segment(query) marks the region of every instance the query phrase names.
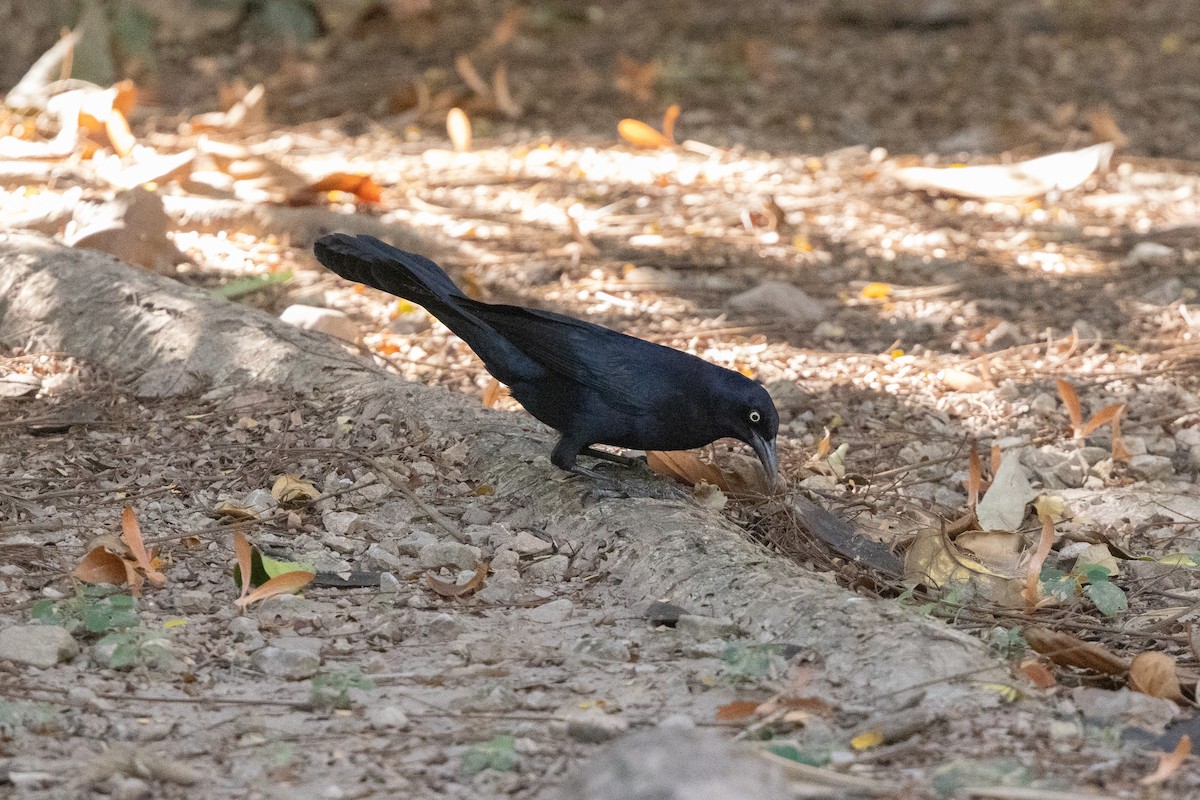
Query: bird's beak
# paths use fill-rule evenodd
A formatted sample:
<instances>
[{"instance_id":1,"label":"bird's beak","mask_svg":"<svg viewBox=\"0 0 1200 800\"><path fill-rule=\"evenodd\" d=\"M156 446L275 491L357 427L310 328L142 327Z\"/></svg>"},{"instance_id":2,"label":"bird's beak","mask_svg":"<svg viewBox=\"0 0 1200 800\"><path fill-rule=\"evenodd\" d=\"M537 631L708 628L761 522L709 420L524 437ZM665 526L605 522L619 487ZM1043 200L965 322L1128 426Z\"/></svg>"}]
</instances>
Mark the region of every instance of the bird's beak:
<instances>
[{"instance_id":1,"label":"bird's beak","mask_svg":"<svg viewBox=\"0 0 1200 800\"><path fill-rule=\"evenodd\" d=\"M749 443L756 453L766 473L769 484L773 487L778 483L776 445L774 437L769 441L752 431Z\"/></svg>"}]
</instances>

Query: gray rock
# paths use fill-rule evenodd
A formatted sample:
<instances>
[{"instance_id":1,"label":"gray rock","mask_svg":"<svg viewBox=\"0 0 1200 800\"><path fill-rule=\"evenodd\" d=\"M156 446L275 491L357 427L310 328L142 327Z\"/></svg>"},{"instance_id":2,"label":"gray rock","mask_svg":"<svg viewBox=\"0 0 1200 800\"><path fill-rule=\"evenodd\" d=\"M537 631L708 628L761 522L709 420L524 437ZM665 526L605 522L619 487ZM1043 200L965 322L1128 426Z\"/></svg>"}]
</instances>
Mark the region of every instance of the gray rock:
<instances>
[{"instance_id":1,"label":"gray rock","mask_svg":"<svg viewBox=\"0 0 1200 800\"><path fill-rule=\"evenodd\" d=\"M501 548L494 553L491 563L492 571L507 570L518 570L520 563L520 556L513 550L506 548Z\"/></svg>"},{"instance_id":2,"label":"gray rock","mask_svg":"<svg viewBox=\"0 0 1200 800\"><path fill-rule=\"evenodd\" d=\"M398 572L403 572L411 570L411 562L401 558L388 550L385 546L378 543L373 543L365 550L365 556L368 562L376 568Z\"/></svg>"},{"instance_id":3,"label":"gray rock","mask_svg":"<svg viewBox=\"0 0 1200 800\"><path fill-rule=\"evenodd\" d=\"M298 638L281 638L255 652L252 657L252 664L265 674L289 680L303 680L311 677L319 671L321 664L319 653L320 645L319 640L306 640Z\"/></svg>"},{"instance_id":4,"label":"gray rock","mask_svg":"<svg viewBox=\"0 0 1200 800\"><path fill-rule=\"evenodd\" d=\"M629 727L627 720L617 714L609 714L594 708L571 713L567 718L567 734L577 741L594 744L608 741L625 733Z\"/></svg>"},{"instance_id":5,"label":"gray rock","mask_svg":"<svg viewBox=\"0 0 1200 800\"><path fill-rule=\"evenodd\" d=\"M215 607L215 601L210 592L192 589L180 592L176 604L177 609L182 613L191 614L209 614Z\"/></svg>"},{"instance_id":6,"label":"gray rock","mask_svg":"<svg viewBox=\"0 0 1200 800\"><path fill-rule=\"evenodd\" d=\"M1200 425L1192 425L1194 426L1181 428L1174 433L1174 438L1177 444L1191 449L1200 448Z\"/></svg>"},{"instance_id":7,"label":"gray rock","mask_svg":"<svg viewBox=\"0 0 1200 800\"><path fill-rule=\"evenodd\" d=\"M557 554L535 561L527 566L524 571L524 576L531 579L539 579L562 580L565 576L570 567L570 560L568 556L561 554Z\"/></svg>"},{"instance_id":8,"label":"gray rock","mask_svg":"<svg viewBox=\"0 0 1200 800\"><path fill-rule=\"evenodd\" d=\"M326 511L322 515L322 523L326 531L337 536L346 536L351 534L361 527L362 519L360 514L353 512Z\"/></svg>"},{"instance_id":9,"label":"gray rock","mask_svg":"<svg viewBox=\"0 0 1200 800\"><path fill-rule=\"evenodd\" d=\"M606 662L625 663L630 660L630 650L629 645L626 641L605 637L583 636L565 649L585 662Z\"/></svg>"},{"instance_id":10,"label":"gray rock","mask_svg":"<svg viewBox=\"0 0 1200 800\"><path fill-rule=\"evenodd\" d=\"M398 578L391 572L384 571L380 574L379 585L380 591L385 593L394 594L400 590L402 584Z\"/></svg>"},{"instance_id":11,"label":"gray rock","mask_svg":"<svg viewBox=\"0 0 1200 800\"><path fill-rule=\"evenodd\" d=\"M260 630L258 621L252 617L246 616L239 616L232 619L228 626L228 630L235 640L243 640L255 638L260 636Z\"/></svg>"},{"instance_id":12,"label":"gray rock","mask_svg":"<svg viewBox=\"0 0 1200 800\"><path fill-rule=\"evenodd\" d=\"M1030 411L1043 416L1049 416L1055 413L1058 407L1058 401L1056 397L1050 393L1042 392L1035 396L1030 403Z\"/></svg>"},{"instance_id":13,"label":"gray rock","mask_svg":"<svg viewBox=\"0 0 1200 800\"><path fill-rule=\"evenodd\" d=\"M1166 306L1172 304L1181 297L1183 290L1183 285L1180 279L1172 277L1166 280L1141 295L1143 301L1150 304Z\"/></svg>"},{"instance_id":14,"label":"gray rock","mask_svg":"<svg viewBox=\"0 0 1200 800\"><path fill-rule=\"evenodd\" d=\"M603 754L584 763L563 785L560 796L565 800L697 800L718 797L722 800L780 800L791 796L779 767L764 761L749 750L707 730L670 727L653 729L620 738Z\"/></svg>"},{"instance_id":15,"label":"gray rock","mask_svg":"<svg viewBox=\"0 0 1200 800\"><path fill-rule=\"evenodd\" d=\"M460 523L464 525L490 525L495 516L490 512L478 505L473 505L465 509L460 519Z\"/></svg>"},{"instance_id":16,"label":"gray rock","mask_svg":"<svg viewBox=\"0 0 1200 800\"><path fill-rule=\"evenodd\" d=\"M740 631L736 623L728 619L689 614L681 615L676 624L676 631L697 641L734 638L740 635Z\"/></svg>"},{"instance_id":17,"label":"gray rock","mask_svg":"<svg viewBox=\"0 0 1200 800\"><path fill-rule=\"evenodd\" d=\"M408 716L398 705L375 705L368 705L365 715L366 719L371 726L376 729L406 730L411 727L411 722Z\"/></svg>"},{"instance_id":18,"label":"gray rock","mask_svg":"<svg viewBox=\"0 0 1200 800\"><path fill-rule=\"evenodd\" d=\"M570 618L573 614L574 604L570 599L562 598L523 611L522 616L529 621L542 624L551 624L560 623Z\"/></svg>"},{"instance_id":19,"label":"gray rock","mask_svg":"<svg viewBox=\"0 0 1200 800\"><path fill-rule=\"evenodd\" d=\"M113 639L102 639L93 645L91 649L92 662L105 669L128 670L140 665L159 667L165 667L172 661L170 641L165 636L161 638L139 639L131 641L123 641L119 638ZM127 648L132 645L137 648L131 661Z\"/></svg>"},{"instance_id":20,"label":"gray rock","mask_svg":"<svg viewBox=\"0 0 1200 800\"><path fill-rule=\"evenodd\" d=\"M767 281L754 288L736 295L729 300L728 304L731 310L744 314L768 316L797 322L814 324L824 319L829 314L825 306L792 284L776 281Z\"/></svg>"},{"instance_id":21,"label":"gray rock","mask_svg":"<svg viewBox=\"0 0 1200 800\"><path fill-rule=\"evenodd\" d=\"M1145 480L1161 480L1171 477L1174 471L1171 459L1164 456L1146 454L1135 456L1131 459L1129 465L1131 470L1136 476Z\"/></svg>"},{"instance_id":22,"label":"gray rock","mask_svg":"<svg viewBox=\"0 0 1200 800\"><path fill-rule=\"evenodd\" d=\"M1125 262L1127 266L1156 265L1162 265L1170 262L1175 257L1175 250L1167 245L1151 241L1144 241L1136 244L1131 248L1126 257Z\"/></svg>"},{"instance_id":23,"label":"gray rock","mask_svg":"<svg viewBox=\"0 0 1200 800\"><path fill-rule=\"evenodd\" d=\"M455 567L459 569L473 569L477 567L482 557L481 548L456 542L445 542L437 541L421 547L418 556L419 566L423 569L436 569L442 567Z\"/></svg>"},{"instance_id":24,"label":"gray rock","mask_svg":"<svg viewBox=\"0 0 1200 800\"><path fill-rule=\"evenodd\" d=\"M1110 449L1099 447L1086 446L1080 448L1078 452L1080 456L1090 467L1110 456Z\"/></svg>"},{"instance_id":25,"label":"gray rock","mask_svg":"<svg viewBox=\"0 0 1200 800\"><path fill-rule=\"evenodd\" d=\"M1169 457L1175 454L1177 447L1175 440L1173 438L1161 437L1156 437L1147 441L1147 449L1149 453Z\"/></svg>"},{"instance_id":26,"label":"gray rock","mask_svg":"<svg viewBox=\"0 0 1200 800\"><path fill-rule=\"evenodd\" d=\"M1085 717L1096 722L1130 724L1157 733L1162 733L1166 726L1177 716L1179 709L1173 701L1140 693L1124 688L1114 691L1088 687L1079 687L1071 690L1071 697L1080 713Z\"/></svg>"},{"instance_id":27,"label":"gray rock","mask_svg":"<svg viewBox=\"0 0 1200 800\"><path fill-rule=\"evenodd\" d=\"M510 546L517 553L524 556L534 556L549 552L553 549L553 545L541 538L527 531L519 531Z\"/></svg>"},{"instance_id":28,"label":"gray rock","mask_svg":"<svg viewBox=\"0 0 1200 800\"><path fill-rule=\"evenodd\" d=\"M117 775L112 778L111 790L108 796L113 800L150 800L153 795L152 787L145 781L136 777Z\"/></svg>"},{"instance_id":29,"label":"gray rock","mask_svg":"<svg viewBox=\"0 0 1200 800\"><path fill-rule=\"evenodd\" d=\"M432 534L426 531L418 529L414 529L405 537L396 542L396 550L399 555L411 557L417 557L422 549L431 544L435 544L439 542L438 538Z\"/></svg>"},{"instance_id":30,"label":"gray rock","mask_svg":"<svg viewBox=\"0 0 1200 800\"><path fill-rule=\"evenodd\" d=\"M520 574L516 569L504 568L495 570L488 578L484 587L476 593L475 597L481 602L485 603L498 604L510 603L518 597L522 589L523 585Z\"/></svg>"},{"instance_id":31,"label":"gray rock","mask_svg":"<svg viewBox=\"0 0 1200 800\"><path fill-rule=\"evenodd\" d=\"M349 342L357 342L360 335L358 325L344 313L336 310L296 304L285 309L280 316L281 321L302 329L321 332Z\"/></svg>"},{"instance_id":32,"label":"gray rock","mask_svg":"<svg viewBox=\"0 0 1200 800\"><path fill-rule=\"evenodd\" d=\"M58 663L68 661L78 654L78 646L70 633L60 626L46 625L20 625L6 628L0 632L0 659L42 668L50 667Z\"/></svg>"}]
</instances>

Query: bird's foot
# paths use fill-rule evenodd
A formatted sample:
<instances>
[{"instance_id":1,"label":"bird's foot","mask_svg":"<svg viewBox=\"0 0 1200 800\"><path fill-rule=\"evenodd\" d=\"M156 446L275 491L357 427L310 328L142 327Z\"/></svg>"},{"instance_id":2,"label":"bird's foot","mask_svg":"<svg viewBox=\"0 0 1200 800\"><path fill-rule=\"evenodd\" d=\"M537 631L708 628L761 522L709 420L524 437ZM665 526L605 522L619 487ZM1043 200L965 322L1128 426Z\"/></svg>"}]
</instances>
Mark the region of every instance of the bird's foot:
<instances>
[{"instance_id":1,"label":"bird's foot","mask_svg":"<svg viewBox=\"0 0 1200 800\"><path fill-rule=\"evenodd\" d=\"M568 479L587 478L588 484L584 493L586 501L594 502L601 499L609 498L628 497L628 493L620 480L614 477L592 469L576 464L569 471Z\"/></svg>"}]
</instances>

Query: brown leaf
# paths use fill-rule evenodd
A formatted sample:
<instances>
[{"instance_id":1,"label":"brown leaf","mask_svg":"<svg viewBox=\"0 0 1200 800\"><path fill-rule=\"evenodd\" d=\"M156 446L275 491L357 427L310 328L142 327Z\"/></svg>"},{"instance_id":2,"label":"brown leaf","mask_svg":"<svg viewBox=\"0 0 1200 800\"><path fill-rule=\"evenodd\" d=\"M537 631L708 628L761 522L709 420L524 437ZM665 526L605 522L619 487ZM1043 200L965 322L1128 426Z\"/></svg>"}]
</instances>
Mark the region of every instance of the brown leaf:
<instances>
[{"instance_id":1,"label":"brown leaf","mask_svg":"<svg viewBox=\"0 0 1200 800\"><path fill-rule=\"evenodd\" d=\"M470 120L462 109L455 107L448 112L446 122L448 135L456 152L469 152L472 144L472 132Z\"/></svg>"},{"instance_id":2,"label":"brown leaf","mask_svg":"<svg viewBox=\"0 0 1200 800\"><path fill-rule=\"evenodd\" d=\"M716 712L716 719L719 721L732 721L741 720L755 716L756 712L761 705L758 701L748 700L736 700L718 708Z\"/></svg>"},{"instance_id":3,"label":"brown leaf","mask_svg":"<svg viewBox=\"0 0 1200 800\"><path fill-rule=\"evenodd\" d=\"M1125 445L1120 430L1120 425L1121 415L1119 414L1113 418L1111 426L1112 450L1112 460L1115 462L1122 462L1127 463L1131 460L1132 455Z\"/></svg>"},{"instance_id":4,"label":"brown leaf","mask_svg":"<svg viewBox=\"0 0 1200 800\"><path fill-rule=\"evenodd\" d=\"M1116 403L1108 406L1096 413L1085 423L1084 423L1080 432L1082 436L1087 436L1095 430L1105 424L1110 424L1121 417L1126 407L1124 403Z\"/></svg>"},{"instance_id":5,"label":"brown leaf","mask_svg":"<svg viewBox=\"0 0 1200 800\"><path fill-rule=\"evenodd\" d=\"M1023 635L1033 650L1047 656L1057 665L1087 669L1110 675L1123 675L1129 666L1125 660L1098 644L1086 642L1068 634L1053 631L1035 626L1029 626L1023 629Z\"/></svg>"},{"instance_id":6,"label":"brown leaf","mask_svg":"<svg viewBox=\"0 0 1200 800\"><path fill-rule=\"evenodd\" d=\"M1129 670L1129 686L1137 692L1182 703L1184 698L1176 670L1175 660L1165 653L1155 652L1148 652L1137 655L1132 661Z\"/></svg>"},{"instance_id":7,"label":"brown leaf","mask_svg":"<svg viewBox=\"0 0 1200 800\"><path fill-rule=\"evenodd\" d=\"M652 471L691 486L704 482L720 487L722 479L719 470L714 466L703 461L693 451L647 451L647 464Z\"/></svg>"},{"instance_id":8,"label":"brown leaf","mask_svg":"<svg viewBox=\"0 0 1200 800\"><path fill-rule=\"evenodd\" d=\"M972 444L969 456L969 473L967 485L968 493L968 508L974 509L977 504L981 492L982 484L982 466L980 457L977 448Z\"/></svg>"},{"instance_id":9,"label":"brown leaf","mask_svg":"<svg viewBox=\"0 0 1200 800\"><path fill-rule=\"evenodd\" d=\"M1140 779L1139 783L1146 786L1163 782L1177 771L1191 753L1191 740L1189 735L1183 734L1172 752L1160 754L1160 761L1154 772Z\"/></svg>"},{"instance_id":10,"label":"brown leaf","mask_svg":"<svg viewBox=\"0 0 1200 800\"><path fill-rule=\"evenodd\" d=\"M369 203L378 203L382 196L382 188L367 175L341 172L334 172L304 187L306 192L323 193L335 191L353 195L359 200Z\"/></svg>"},{"instance_id":11,"label":"brown leaf","mask_svg":"<svg viewBox=\"0 0 1200 800\"><path fill-rule=\"evenodd\" d=\"M491 89L479 74L469 56L465 53L458 56L455 61L455 68L462 79L475 94L485 98L491 98Z\"/></svg>"},{"instance_id":12,"label":"brown leaf","mask_svg":"<svg viewBox=\"0 0 1200 800\"><path fill-rule=\"evenodd\" d=\"M90 550L74 569L72 575L85 583L94 584L124 585L127 581L126 561L102 546L98 546Z\"/></svg>"},{"instance_id":13,"label":"brown leaf","mask_svg":"<svg viewBox=\"0 0 1200 800\"><path fill-rule=\"evenodd\" d=\"M239 599L245 599L250 592L253 555L253 551L244 534L236 528L233 532L233 542L240 573L241 583L241 591Z\"/></svg>"},{"instance_id":14,"label":"brown leaf","mask_svg":"<svg viewBox=\"0 0 1200 800\"><path fill-rule=\"evenodd\" d=\"M1027 659L1021 662L1020 667L1022 672L1037 688L1044 689L1048 689L1056 686L1056 680L1053 674L1041 661L1034 659Z\"/></svg>"},{"instance_id":15,"label":"brown leaf","mask_svg":"<svg viewBox=\"0 0 1200 800\"><path fill-rule=\"evenodd\" d=\"M618 133L620 137L635 147L646 149L658 149L669 148L673 146L673 142L661 133L645 123L635 119L625 118L618 123Z\"/></svg>"},{"instance_id":16,"label":"brown leaf","mask_svg":"<svg viewBox=\"0 0 1200 800\"><path fill-rule=\"evenodd\" d=\"M521 116L523 109L513 98L509 86L507 67L503 63L497 66L493 74L492 93L492 98L495 105L508 119L515 119Z\"/></svg>"},{"instance_id":17,"label":"brown leaf","mask_svg":"<svg viewBox=\"0 0 1200 800\"><path fill-rule=\"evenodd\" d=\"M234 603L243 609L254 603L282 594L296 592L312 581L315 577L315 573L306 571L291 571L274 577L257 587L247 595L236 599Z\"/></svg>"},{"instance_id":18,"label":"brown leaf","mask_svg":"<svg viewBox=\"0 0 1200 800\"><path fill-rule=\"evenodd\" d=\"M124 157L130 154L136 144L136 140L124 115L114 108L110 112L104 121L106 134L115 151L119 156Z\"/></svg>"},{"instance_id":19,"label":"brown leaf","mask_svg":"<svg viewBox=\"0 0 1200 800\"><path fill-rule=\"evenodd\" d=\"M1078 395L1073 385L1059 377L1056 381L1058 392L1066 407L1072 426L1073 435L1078 439L1083 423L1082 411Z\"/></svg>"},{"instance_id":20,"label":"brown leaf","mask_svg":"<svg viewBox=\"0 0 1200 800\"><path fill-rule=\"evenodd\" d=\"M675 143L675 135L674 130L675 124L681 112L679 104L671 104L664 113L662 128L663 136L673 144Z\"/></svg>"},{"instance_id":21,"label":"brown leaf","mask_svg":"<svg viewBox=\"0 0 1200 800\"><path fill-rule=\"evenodd\" d=\"M122 539L128 547L137 564L143 571L147 579L157 586L163 586L166 580L164 575L155 568L155 560L152 552L147 552L134 511L127 505L122 512Z\"/></svg>"},{"instance_id":22,"label":"brown leaf","mask_svg":"<svg viewBox=\"0 0 1200 800\"><path fill-rule=\"evenodd\" d=\"M470 579L463 584L458 584L440 580L431 573L426 573L426 581L429 588L439 595L445 597L461 597L475 592L483 587L489 564L485 561L478 566Z\"/></svg>"},{"instance_id":23,"label":"brown leaf","mask_svg":"<svg viewBox=\"0 0 1200 800\"><path fill-rule=\"evenodd\" d=\"M1088 124L1092 133L1098 140L1111 142L1116 149L1121 149L1127 146L1129 142L1128 138L1123 132L1116 121L1110 108L1106 104L1092 110L1088 114Z\"/></svg>"},{"instance_id":24,"label":"brown leaf","mask_svg":"<svg viewBox=\"0 0 1200 800\"><path fill-rule=\"evenodd\" d=\"M1036 550L1029 563L1025 586L1022 591L1022 597L1027 611L1031 612L1036 609L1041 598L1040 583L1040 575L1042 567L1051 549L1055 535L1054 523L1049 517L1043 520L1042 533Z\"/></svg>"}]
</instances>

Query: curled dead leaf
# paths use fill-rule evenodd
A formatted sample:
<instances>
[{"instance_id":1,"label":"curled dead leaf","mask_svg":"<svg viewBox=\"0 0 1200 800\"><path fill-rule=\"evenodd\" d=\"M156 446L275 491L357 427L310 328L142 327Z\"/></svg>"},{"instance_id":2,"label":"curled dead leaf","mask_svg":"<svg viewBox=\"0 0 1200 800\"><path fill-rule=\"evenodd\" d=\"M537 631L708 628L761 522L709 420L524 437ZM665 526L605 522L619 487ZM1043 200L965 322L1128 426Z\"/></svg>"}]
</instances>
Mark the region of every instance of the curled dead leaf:
<instances>
[{"instance_id":1,"label":"curled dead leaf","mask_svg":"<svg viewBox=\"0 0 1200 800\"><path fill-rule=\"evenodd\" d=\"M304 571L292 571L272 578L256 588L248 594L235 600L235 604L244 609L257 602L282 594L295 593L312 581L315 577L315 573Z\"/></svg>"},{"instance_id":2,"label":"curled dead leaf","mask_svg":"<svg viewBox=\"0 0 1200 800\"><path fill-rule=\"evenodd\" d=\"M126 561L102 546L92 548L77 565L71 574L83 582L91 584L101 584L124 585L127 581Z\"/></svg>"},{"instance_id":3,"label":"curled dead leaf","mask_svg":"<svg viewBox=\"0 0 1200 800\"><path fill-rule=\"evenodd\" d=\"M122 539L125 543L139 568L144 572L146 579L157 586L163 586L166 581L165 576L156 569L153 553L146 550L137 519L132 507L127 506L123 509L122 518Z\"/></svg>"},{"instance_id":4,"label":"curled dead leaf","mask_svg":"<svg viewBox=\"0 0 1200 800\"><path fill-rule=\"evenodd\" d=\"M1129 686L1137 692L1182 703L1184 699L1174 659L1165 653L1155 652L1141 653L1133 659L1129 668Z\"/></svg>"},{"instance_id":5,"label":"curled dead leaf","mask_svg":"<svg viewBox=\"0 0 1200 800\"><path fill-rule=\"evenodd\" d=\"M1191 753L1191 740L1189 735L1184 733L1171 753L1161 753L1159 763L1154 772L1140 779L1139 784L1148 786L1163 782L1177 772Z\"/></svg>"},{"instance_id":6,"label":"curled dead leaf","mask_svg":"<svg viewBox=\"0 0 1200 800\"><path fill-rule=\"evenodd\" d=\"M271 493L281 506L294 505L301 505L308 501L314 500L320 497L320 492L309 482L289 474L283 474L278 477L272 486Z\"/></svg>"},{"instance_id":7,"label":"curled dead leaf","mask_svg":"<svg viewBox=\"0 0 1200 800\"><path fill-rule=\"evenodd\" d=\"M479 565L472 576L463 584L453 583L439 579L432 573L426 573L426 582L430 589L442 597L461 597L476 592L484 586L489 564L485 562Z\"/></svg>"},{"instance_id":8,"label":"curled dead leaf","mask_svg":"<svg viewBox=\"0 0 1200 800\"><path fill-rule=\"evenodd\" d=\"M735 700L727 704L719 707L716 712L716 719L719 721L739 721L755 716L761 704L757 701L751 700Z\"/></svg>"},{"instance_id":9,"label":"curled dead leaf","mask_svg":"<svg viewBox=\"0 0 1200 800\"><path fill-rule=\"evenodd\" d=\"M649 125L636 119L627 118L621 120L618 124L618 133L621 138L635 147L643 149L661 149L673 147L673 142L669 138Z\"/></svg>"}]
</instances>

